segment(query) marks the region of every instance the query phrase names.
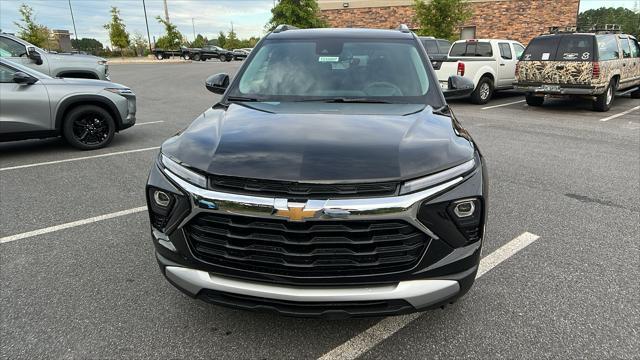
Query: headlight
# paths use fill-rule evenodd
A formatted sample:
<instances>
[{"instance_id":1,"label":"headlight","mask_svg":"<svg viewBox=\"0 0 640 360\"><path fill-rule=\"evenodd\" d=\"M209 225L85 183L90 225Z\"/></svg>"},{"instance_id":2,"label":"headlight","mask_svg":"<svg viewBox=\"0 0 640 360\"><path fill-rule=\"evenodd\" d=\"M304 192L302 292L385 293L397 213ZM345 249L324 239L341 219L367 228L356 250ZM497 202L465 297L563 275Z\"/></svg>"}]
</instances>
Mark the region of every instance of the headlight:
<instances>
[{"instance_id":1,"label":"headlight","mask_svg":"<svg viewBox=\"0 0 640 360\"><path fill-rule=\"evenodd\" d=\"M98 63L100 65L107 65L107 60L98 60L97 64Z\"/></svg>"},{"instance_id":2,"label":"headlight","mask_svg":"<svg viewBox=\"0 0 640 360\"><path fill-rule=\"evenodd\" d=\"M132 90L128 88L106 88L104 89L110 92L124 96L133 94Z\"/></svg>"},{"instance_id":3,"label":"headlight","mask_svg":"<svg viewBox=\"0 0 640 360\"><path fill-rule=\"evenodd\" d=\"M406 182L401 187L400 194L405 194L428 188L452 179L471 171L475 166L475 160L472 159L462 164L434 174Z\"/></svg>"},{"instance_id":4,"label":"headlight","mask_svg":"<svg viewBox=\"0 0 640 360\"><path fill-rule=\"evenodd\" d=\"M188 169L174 161L164 155L161 155L161 163L165 166L167 170L186 181L202 188L206 188L207 182L206 177L202 175Z\"/></svg>"}]
</instances>

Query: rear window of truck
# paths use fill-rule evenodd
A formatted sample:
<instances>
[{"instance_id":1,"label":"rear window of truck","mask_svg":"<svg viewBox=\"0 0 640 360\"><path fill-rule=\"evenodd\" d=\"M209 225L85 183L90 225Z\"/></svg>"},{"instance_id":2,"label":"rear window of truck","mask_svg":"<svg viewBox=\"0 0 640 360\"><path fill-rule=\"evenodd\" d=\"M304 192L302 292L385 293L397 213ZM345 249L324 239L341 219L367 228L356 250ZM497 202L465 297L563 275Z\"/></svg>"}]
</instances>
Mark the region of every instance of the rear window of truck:
<instances>
[{"instance_id":1,"label":"rear window of truck","mask_svg":"<svg viewBox=\"0 0 640 360\"><path fill-rule=\"evenodd\" d=\"M450 51L449 56L454 57L492 57L493 55L491 44L486 42L465 41L467 42L460 42L456 43L452 46Z\"/></svg>"},{"instance_id":2,"label":"rear window of truck","mask_svg":"<svg viewBox=\"0 0 640 360\"><path fill-rule=\"evenodd\" d=\"M543 36L532 40L527 47L523 55L522 60L529 61L594 61L594 36L590 35L558 35L556 36Z\"/></svg>"}]
</instances>

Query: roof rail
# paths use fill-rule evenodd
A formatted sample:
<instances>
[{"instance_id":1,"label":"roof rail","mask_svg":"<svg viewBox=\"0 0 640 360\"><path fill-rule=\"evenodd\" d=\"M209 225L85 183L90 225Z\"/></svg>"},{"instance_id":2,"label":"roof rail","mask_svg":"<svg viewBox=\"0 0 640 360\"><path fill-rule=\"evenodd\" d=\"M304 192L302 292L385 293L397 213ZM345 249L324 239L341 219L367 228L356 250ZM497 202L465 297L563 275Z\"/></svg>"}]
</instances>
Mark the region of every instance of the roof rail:
<instances>
[{"instance_id":1,"label":"roof rail","mask_svg":"<svg viewBox=\"0 0 640 360\"><path fill-rule=\"evenodd\" d=\"M618 24L604 24L604 27L601 26L597 24L595 24L588 30L591 32L599 33L614 34L621 33L622 29L620 25Z\"/></svg>"},{"instance_id":2,"label":"roof rail","mask_svg":"<svg viewBox=\"0 0 640 360\"><path fill-rule=\"evenodd\" d=\"M577 31L577 27L575 26L563 26L565 27L557 26L551 26L547 29L549 29L549 34L571 33L575 33Z\"/></svg>"},{"instance_id":3,"label":"roof rail","mask_svg":"<svg viewBox=\"0 0 640 360\"><path fill-rule=\"evenodd\" d=\"M401 24L395 29L405 33L410 33L411 31L407 25L405 24Z\"/></svg>"},{"instance_id":4,"label":"roof rail","mask_svg":"<svg viewBox=\"0 0 640 360\"><path fill-rule=\"evenodd\" d=\"M296 27L291 25L283 24L278 25L272 32L275 33L283 32L289 30L296 30L300 29Z\"/></svg>"}]
</instances>

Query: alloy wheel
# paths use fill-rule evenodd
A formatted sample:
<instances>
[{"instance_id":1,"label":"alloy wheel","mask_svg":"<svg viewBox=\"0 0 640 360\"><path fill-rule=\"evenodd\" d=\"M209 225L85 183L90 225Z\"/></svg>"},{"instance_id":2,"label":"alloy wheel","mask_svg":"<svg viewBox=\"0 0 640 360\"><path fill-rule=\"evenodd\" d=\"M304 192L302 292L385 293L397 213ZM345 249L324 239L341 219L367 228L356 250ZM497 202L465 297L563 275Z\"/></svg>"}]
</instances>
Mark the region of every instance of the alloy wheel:
<instances>
[{"instance_id":1,"label":"alloy wheel","mask_svg":"<svg viewBox=\"0 0 640 360\"><path fill-rule=\"evenodd\" d=\"M73 135L80 143L91 146L99 145L107 140L109 136L109 124L100 114L94 113L89 113L84 116L80 117L73 122Z\"/></svg>"}]
</instances>

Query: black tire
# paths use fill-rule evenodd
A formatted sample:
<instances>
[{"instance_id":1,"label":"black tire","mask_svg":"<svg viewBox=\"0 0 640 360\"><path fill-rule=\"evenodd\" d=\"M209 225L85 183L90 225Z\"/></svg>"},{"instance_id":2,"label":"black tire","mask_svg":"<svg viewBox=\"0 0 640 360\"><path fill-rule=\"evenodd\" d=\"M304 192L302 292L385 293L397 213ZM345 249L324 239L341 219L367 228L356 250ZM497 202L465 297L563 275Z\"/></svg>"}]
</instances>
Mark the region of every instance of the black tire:
<instances>
[{"instance_id":1,"label":"black tire","mask_svg":"<svg viewBox=\"0 0 640 360\"><path fill-rule=\"evenodd\" d=\"M222 54L221 56L220 54L219 61L221 62L225 62L226 60L226 55Z\"/></svg>"},{"instance_id":2,"label":"black tire","mask_svg":"<svg viewBox=\"0 0 640 360\"><path fill-rule=\"evenodd\" d=\"M189 60L191 59L191 55L189 53L185 53L183 56L184 60Z\"/></svg>"},{"instance_id":3,"label":"black tire","mask_svg":"<svg viewBox=\"0 0 640 360\"><path fill-rule=\"evenodd\" d=\"M115 122L112 116L103 108L93 105L81 105L69 111L63 121L62 134L66 141L74 147L83 150L92 150L104 147L112 141L115 131Z\"/></svg>"},{"instance_id":4,"label":"black tire","mask_svg":"<svg viewBox=\"0 0 640 360\"><path fill-rule=\"evenodd\" d=\"M230 62L234 59L233 58L232 56L228 56L226 61L229 62Z\"/></svg>"},{"instance_id":5,"label":"black tire","mask_svg":"<svg viewBox=\"0 0 640 360\"><path fill-rule=\"evenodd\" d=\"M200 61L201 59L201 55L198 53L197 53L193 55L193 60L196 61Z\"/></svg>"},{"instance_id":6,"label":"black tire","mask_svg":"<svg viewBox=\"0 0 640 360\"><path fill-rule=\"evenodd\" d=\"M201 57L200 61L204 62L208 59L207 58L203 56L204 57Z\"/></svg>"},{"instance_id":7,"label":"black tire","mask_svg":"<svg viewBox=\"0 0 640 360\"><path fill-rule=\"evenodd\" d=\"M471 95L471 102L475 104L486 104L490 100L492 96L494 91L494 87L493 82L489 77L482 77L479 82L474 91Z\"/></svg>"},{"instance_id":8,"label":"black tire","mask_svg":"<svg viewBox=\"0 0 640 360\"><path fill-rule=\"evenodd\" d=\"M603 94L598 95L592 104L593 110L600 112L605 112L610 109L612 104L615 97L616 85L616 80L612 79Z\"/></svg>"},{"instance_id":9,"label":"black tire","mask_svg":"<svg viewBox=\"0 0 640 360\"><path fill-rule=\"evenodd\" d=\"M544 96L536 96L528 94L524 96L525 97L527 105L532 106L539 107L537 106L542 106L545 100Z\"/></svg>"},{"instance_id":10,"label":"black tire","mask_svg":"<svg viewBox=\"0 0 640 360\"><path fill-rule=\"evenodd\" d=\"M155 55L157 60L163 60L164 58L164 54L162 53L156 53L156 55Z\"/></svg>"}]
</instances>

